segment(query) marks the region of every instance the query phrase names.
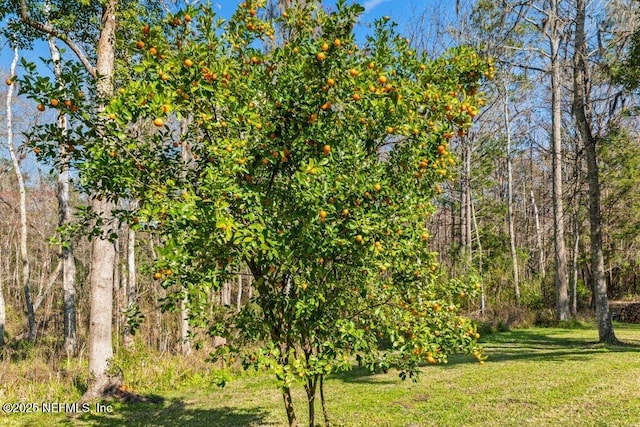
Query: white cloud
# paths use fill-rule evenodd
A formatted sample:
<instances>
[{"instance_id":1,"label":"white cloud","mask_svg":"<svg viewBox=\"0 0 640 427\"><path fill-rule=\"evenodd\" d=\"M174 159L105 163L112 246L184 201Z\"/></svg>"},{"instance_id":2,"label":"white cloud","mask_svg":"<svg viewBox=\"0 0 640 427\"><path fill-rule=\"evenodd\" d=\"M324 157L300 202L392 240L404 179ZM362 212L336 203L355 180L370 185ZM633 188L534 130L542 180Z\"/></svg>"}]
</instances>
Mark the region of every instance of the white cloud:
<instances>
[{"instance_id":1,"label":"white cloud","mask_svg":"<svg viewBox=\"0 0 640 427\"><path fill-rule=\"evenodd\" d=\"M363 5L364 9L365 7L365 12L363 13L367 13L382 3L387 1L389 0L367 0Z\"/></svg>"}]
</instances>

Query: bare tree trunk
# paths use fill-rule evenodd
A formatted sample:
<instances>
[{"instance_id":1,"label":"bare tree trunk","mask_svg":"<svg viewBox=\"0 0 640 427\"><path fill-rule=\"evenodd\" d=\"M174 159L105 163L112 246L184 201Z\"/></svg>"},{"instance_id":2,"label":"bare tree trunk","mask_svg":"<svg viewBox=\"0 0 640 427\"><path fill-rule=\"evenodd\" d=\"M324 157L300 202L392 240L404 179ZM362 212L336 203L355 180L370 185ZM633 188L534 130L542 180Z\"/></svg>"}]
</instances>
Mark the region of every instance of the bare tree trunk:
<instances>
[{"instance_id":1,"label":"bare tree trunk","mask_svg":"<svg viewBox=\"0 0 640 427\"><path fill-rule=\"evenodd\" d=\"M90 282L91 286L90 307L90 319L88 343L89 349L89 369L91 377L91 383L83 399L94 399L103 394L112 384L108 374L109 361L113 358L112 331L113 295L113 287L115 256L115 245L108 239L108 235L95 236L92 241ZM91 204L93 210L102 218L108 217L112 209L112 203L94 198Z\"/></svg>"},{"instance_id":2,"label":"bare tree trunk","mask_svg":"<svg viewBox=\"0 0 640 427\"><path fill-rule=\"evenodd\" d=\"M482 243L480 237L476 214L474 204L472 199L471 201L470 208L471 208L473 224L475 232L478 249L476 252L478 255L478 272L480 276L481 283L481 306L480 308L482 319L484 319L486 310L486 295L484 286L483 275L483 254Z\"/></svg>"},{"instance_id":3,"label":"bare tree trunk","mask_svg":"<svg viewBox=\"0 0 640 427\"><path fill-rule=\"evenodd\" d=\"M549 35L551 60L552 120L552 175L554 230L555 268L556 300L556 319L561 320L568 320L570 316L569 310L568 275L564 230L564 221L562 167L562 135L561 131L562 121L561 104L562 100L561 73L561 59L559 54L561 37L561 31L563 24L558 16L559 10L558 0L551 0L547 24Z\"/></svg>"},{"instance_id":4,"label":"bare tree trunk","mask_svg":"<svg viewBox=\"0 0 640 427\"><path fill-rule=\"evenodd\" d=\"M63 322L64 348L68 357L75 354L77 349L76 304L76 270L73 246L73 241L69 239L61 244L62 273L63 277ZM64 144L59 145L59 166L57 186L58 214L58 226L62 228L71 223L70 190L70 180L69 169L70 157ZM47 38L56 82L60 83L62 74L60 53L53 37L49 34ZM58 127L64 135L67 131L67 116L61 113L58 117ZM48 0L45 4L47 19L50 6Z\"/></svg>"},{"instance_id":5,"label":"bare tree trunk","mask_svg":"<svg viewBox=\"0 0 640 427\"><path fill-rule=\"evenodd\" d=\"M109 237L112 220L112 203L99 197L94 197L91 202L92 212L97 213L100 223L95 225L100 228L101 234L93 238L91 248L91 266L90 285L91 289L89 341L89 369L92 379L82 400L87 400L96 398L108 391L119 380L109 377L108 372L109 361L113 356L112 329L113 294L113 286L115 259L115 248ZM102 26L99 38L97 52L96 73L97 79L96 86L98 103L104 103L113 93L113 81L115 66L116 12L118 0L107 0L104 6L102 18Z\"/></svg>"},{"instance_id":6,"label":"bare tree trunk","mask_svg":"<svg viewBox=\"0 0 640 427\"><path fill-rule=\"evenodd\" d=\"M187 355L191 353L192 349L190 337L189 337L188 298L186 293L181 302L181 323L181 339L180 343L181 347L181 351L183 355Z\"/></svg>"},{"instance_id":7,"label":"bare tree trunk","mask_svg":"<svg viewBox=\"0 0 640 427\"><path fill-rule=\"evenodd\" d=\"M510 246L510 251L512 260L515 301L516 306L520 307L520 295L519 280L518 261L516 249L514 225L513 204L513 180L511 142L511 134L509 114L509 104L508 89L505 82L504 89L504 120L506 136L506 149L507 171L507 219L509 232Z\"/></svg>"},{"instance_id":8,"label":"bare tree trunk","mask_svg":"<svg viewBox=\"0 0 640 427\"><path fill-rule=\"evenodd\" d=\"M2 277L0 274L0 347L4 346L5 323L6 321L6 305L4 295L4 289ZM0 248L0 265L8 265L8 260L2 260L2 248Z\"/></svg>"},{"instance_id":9,"label":"bare tree trunk","mask_svg":"<svg viewBox=\"0 0 640 427\"><path fill-rule=\"evenodd\" d=\"M578 272L578 266L579 238L579 229L578 212L574 219L574 241L572 261L573 266L572 279L572 289L571 310L571 314L575 317L577 314L577 294Z\"/></svg>"},{"instance_id":10,"label":"bare tree trunk","mask_svg":"<svg viewBox=\"0 0 640 427\"><path fill-rule=\"evenodd\" d=\"M237 284L237 290L236 307L236 311L239 312L241 308L242 296L243 286L242 273L240 272L238 273Z\"/></svg>"},{"instance_id":11,"label":"bare tree trunk","mask_svg":"<svg viewBox=\"0 0 640 427\"><path fill-rule=\"evenodd\" d=\"M534 218L537 251L538 253L538 272L543 279L546 275L546 269L544 249L538 208L536 203L534 193L532 189L530 193L531 202L533 210Z\"/></svg>"},{"instance_id":12,"label":"bare tree trunk","mask_svg":"<svg viewBox=\"0 0 640 427\"><path fill-rule=\"evenodd\" d=\"M192 350L191 340L189 334L189 302L187 290L185 288L185 293L180 306L180 340L181 352L184 356L190 354ZM182 143L182 149L181 156L182 162L187 166L192 159L192 154L187 145ZM181 134L183 135L188 132L188 123L187 119L181 120Z\"/></svg>"},{"instance_id":13,"label":"bare tree trunk","mask_svg":"<svg viewBox=\"0 0 640 427\"><path fill-rule=\"evenodd\" d=\"M121 251L120 244L121 242L119 230L117 230L118 235L114 242L114 250L113 283L112 281L113 291L113 310L115 314L112 319L113 325L113 334L116 338L120 336L120 331L122 320L122 302L123 298L122 291L122 284L121 279L123 276L121 273ZM117 354L119 346L119 341L117 338L114 344L114 352ZM120 223L118 222L118 228L120 227Z\"/></svg>"},{"instance_id":14,"label":"bare tree trunk","mask_svg":"<svg viewBox=\"0 0 640 427\"><path fill-rule=\"evenodd\" d=\"M597 160L597 138L592 132L592 108L590 98L589 66L585 32L586 13L584 0L576 0L576 9L577 13L575 34L574 93L574 112L581 138L584 144L587 166L587 176L589 191L589 207L591 246L591 260L594 285L597 321L600 341L608 343L616 343L617 341L614 331L608 304L607 285L605 274L602 244L602 230L599 175Z\"/></svg>"},{"instance_id":15,"label":"bare tree trunk","mask_svg":"<svg viewBox=\"0 0 640 427\"><path fill-rule=\"evenodd\" d=\"M13 140L12 108L13 94L15 85L10 85L7 93L6 106L7 144L17 180L19 192L20 234L20 262L22 266L21 282L24 292L28 323L28 337L30 341L35 341L36 336L35 313L33 307L30 288L30 265L28 255L28 250L27 239L28 235L26 203L26 190L23 176L21 170L20 163L15 148ZM18 49L14 47L14 55L10 70L10 77L14 78L19 56Z\"/></svg>"},{"instance_id":16,"label":"bare tree trunk","mask_svg":"<svg viewBox=\"0 0 640 427\"><path fill-rule=\"evenodd\" d=\"M221 304L225 307L230 307L231 305L231 285L232 284L227 281L226 280L223 284L222 292L221 297Z\"/></svg>"},{"instance_id":17,"label":"bare tree trunk","mask_svg":"<svg viewBox=\"0 0 640 427\"><path fill-rule=\"evenodd\" d=\"M460 239L460 246L461 258L463 261L465 271L471 264L472 255L471 236L471 210L470 206L471 202L471 159L472 151L471 142L468 136L463 136L461 139L462 157L461 192Z\"/></svg>"},{"instance_id":18,"label":"bare tree trunk","mask_svg":"<svg viewBox=\"0 0 640 427\"><path fill-rule=\"evenodd\" d=\"M126 244L127 256L126 305L127 309L131 309L136 304L137 290L137 280L135 254L135 249L136 233L131 226L127 226L127 235ZM127 322L126 321L123 331L123 344L125 348L131 348L134 342L133 337ZM131 208L133 209L137 207L135 203L131 201Z\"/></svg>"}]
</instances>

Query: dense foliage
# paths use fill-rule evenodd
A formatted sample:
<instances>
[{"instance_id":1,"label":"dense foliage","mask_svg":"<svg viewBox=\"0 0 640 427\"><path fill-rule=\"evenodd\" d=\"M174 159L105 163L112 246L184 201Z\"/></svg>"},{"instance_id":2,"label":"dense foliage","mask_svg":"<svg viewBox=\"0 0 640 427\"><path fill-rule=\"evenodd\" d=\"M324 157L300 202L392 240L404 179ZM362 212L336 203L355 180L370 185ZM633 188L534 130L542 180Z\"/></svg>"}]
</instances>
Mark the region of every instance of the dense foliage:
<instances>
[{"instance_id":1,"label":"dense foliage","mask_svg":"<svg viewBox=\"0 0 640 427\"><path fill-rule=\"evenodd\" d=\"M119 213L134 226L164 236L154 277L172 292L165 304L170 308L187 297L192 323L211 325L211 333L227 335L246 367L269 368L279 378L286 401L291 383L303 379L311 404L324 374L351 367L351 356L372 369L399 366L402 377L414 375L419 362L444 362L448 353L471 352L481 361L475 326L459 314L459 304L475 294L480 286L472 281L437 281L436 254L430 251L426 220L434 211L430 200L441 190L438 183L448 178L455 161L447 146L454 135L464 135L483 102L477 92L480 79L493 73L492 65L469 48L454 48L436 60L415 53L387 19L380 20L364 44L357 44L352 29L362 7L339 2L334 13L310 6L289 9L276 19L268 18L257 2L243 3L229 22L218 21L210 8L184 10L159 23L143 23L128 56L131 72L120 80L118 94L103 110L85 110L79 70L68 72L69 80L55 86L43 77L27 77L23 82L44 109L51 106L69 115L72 125L65 135L54 125L41 126L31 139L37 152L53 157L62 138L78 166L81 184L106 198L139 200L139 211ZM254 277L255 297L240 312L209 319L205 298L214 289L245 265Z\"/></svg>"}]
</instances>

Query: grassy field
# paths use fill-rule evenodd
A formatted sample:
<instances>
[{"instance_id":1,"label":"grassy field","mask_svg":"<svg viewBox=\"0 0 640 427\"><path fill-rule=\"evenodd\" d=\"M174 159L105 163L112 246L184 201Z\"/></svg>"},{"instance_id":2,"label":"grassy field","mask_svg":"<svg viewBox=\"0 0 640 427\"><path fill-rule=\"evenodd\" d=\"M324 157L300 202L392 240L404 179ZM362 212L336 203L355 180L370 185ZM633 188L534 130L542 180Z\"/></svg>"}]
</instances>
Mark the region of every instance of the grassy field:
<instances>
[{"instance_id":1,"label":"grassy field","mask_svg":"<svg viewBox=\"0 0 640 427\"><path fill-rule=\"evenodd\" d=\"M617 324L616 331L618 338L626 342L623 346L606 347L595 343L598 334L593 327L573 328L522 329L488 336L483 343L489 358L483 367L469 358L452 358L449 364L424 367L419 382L401 381L395 372L372 375L363 370L355 369L349 373L331 376L325 386L332 425L341 426L616 426L640 426L640 325ZM287 423L281 398L272 378L261 374L245 374L221 388L201 382L181 385L172 390L155 390L151 399L160 403L136 403L104 402L113 406L111 414L98 414L94 411L84 415L10 415L0 419L1 425L38 426L69 425L118 426L281 426ZM297 387L295 393L299 421L304 425L306 412L302 387Z\"/></svg>"}]
</instances>

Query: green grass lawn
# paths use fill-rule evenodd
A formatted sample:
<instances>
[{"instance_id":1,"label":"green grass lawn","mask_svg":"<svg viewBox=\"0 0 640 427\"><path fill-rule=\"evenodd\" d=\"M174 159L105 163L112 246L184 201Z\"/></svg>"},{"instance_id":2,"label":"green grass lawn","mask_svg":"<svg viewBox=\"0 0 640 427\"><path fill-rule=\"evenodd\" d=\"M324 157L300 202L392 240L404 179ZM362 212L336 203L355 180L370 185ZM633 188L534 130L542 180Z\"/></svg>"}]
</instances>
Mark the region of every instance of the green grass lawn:
<instances>
[{"instance_id":1,"label":"green grass lawn","mask_svg":"<svg viewBox=\"0 0 640 427\"><path fill-rule=\"evenodd\" d=\"M489 335L483 343L489 358L483 367L471 358L453 357L448 364L424 367L419 382L401 381L396 372L372 375L360 369L330 377L325 386L332 425L341 426L591 426L640 426L640 325L616 324L616 334L628 345L611 347L596 344L597 333L593 327L574 329L523 329ZM282 401L273 379L263 374L246 375L230 382L224 389L213 386L182 386L175 390L154 391L162 403L113 403L113 413L76 416L54 415L24 416L11 415L0 419L0 424L28 426L59 425L128 426L284 426L286 422ZM301 425L305 425L306 409L302 386L295 388L297 414ZM323 421L318 403L317 422Z\"/></svg>"}]
</instances>

